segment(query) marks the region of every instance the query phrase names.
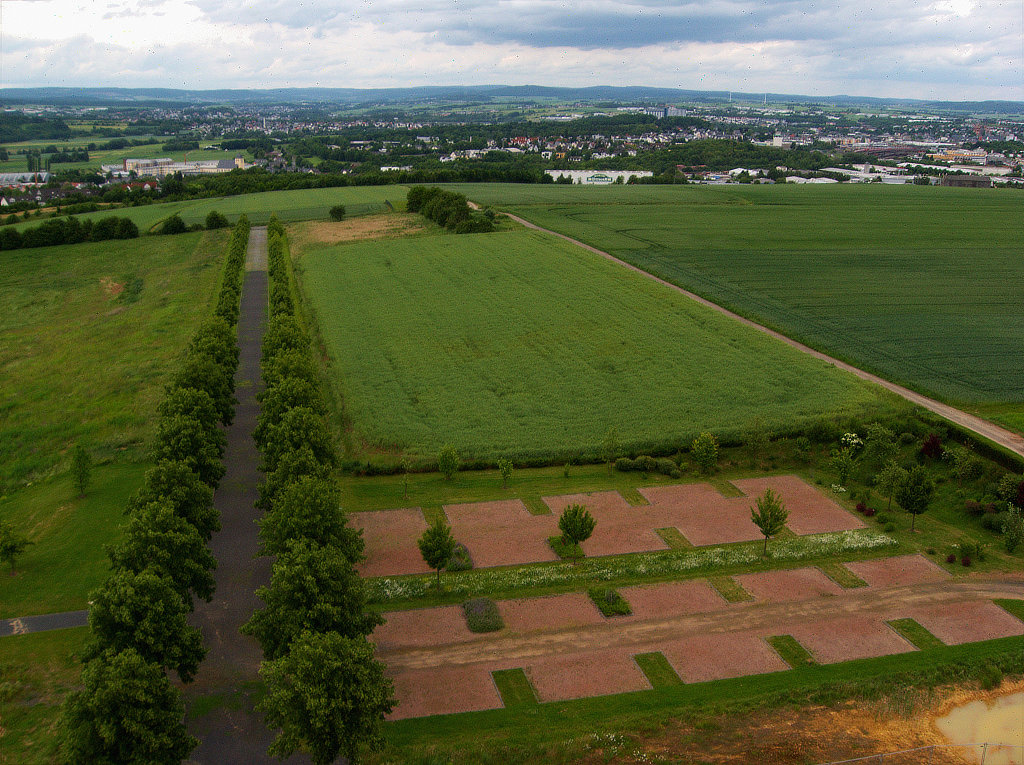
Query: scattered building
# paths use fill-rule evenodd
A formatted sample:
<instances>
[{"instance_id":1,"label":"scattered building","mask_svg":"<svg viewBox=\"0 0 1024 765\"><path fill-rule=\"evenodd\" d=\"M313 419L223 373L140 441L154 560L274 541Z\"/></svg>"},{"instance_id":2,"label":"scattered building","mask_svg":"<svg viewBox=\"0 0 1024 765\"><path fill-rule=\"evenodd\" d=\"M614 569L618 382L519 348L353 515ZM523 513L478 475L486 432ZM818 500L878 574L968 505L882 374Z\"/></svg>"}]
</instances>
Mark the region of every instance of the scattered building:
<instances>
[{"instance_id":1,"label":"scattered building","mask_svg":"<svg viewBox=\"0 0 1024 765\"><path fill-rule=\"evenodd\" d=\"M546 174L557 181L559 177L569 177L574 184L589 185L608 185L616 183L626 183L633 178L653 177L653 171L641 171L593 170L545 170Z\"/></svg>"}]
</instances>

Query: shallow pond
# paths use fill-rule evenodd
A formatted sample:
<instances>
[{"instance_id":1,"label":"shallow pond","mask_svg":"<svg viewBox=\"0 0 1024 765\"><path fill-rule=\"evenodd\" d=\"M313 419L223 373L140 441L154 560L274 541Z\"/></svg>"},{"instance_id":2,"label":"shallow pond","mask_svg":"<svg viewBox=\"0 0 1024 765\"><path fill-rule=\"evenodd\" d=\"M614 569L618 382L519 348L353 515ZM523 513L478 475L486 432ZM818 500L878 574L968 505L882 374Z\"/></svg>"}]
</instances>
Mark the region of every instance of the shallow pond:
<instances>
[{"instance_id":1,"label":"shallow pond","mask_svg":"<svg viewBox=\"0 0 1024 765\"><path fill-rule=\"evenodd\" d=\"M972 744L980 742L990 742L1012 745L1013 748L989 747L985 755L985 765L1024 765L1024 692L1000 697L993 701L975 701L956 708L944 717L934 720L938 730L954 744ZM982 747L975 747L976 760L981 763Z\"/></svg>"}]
</instances>

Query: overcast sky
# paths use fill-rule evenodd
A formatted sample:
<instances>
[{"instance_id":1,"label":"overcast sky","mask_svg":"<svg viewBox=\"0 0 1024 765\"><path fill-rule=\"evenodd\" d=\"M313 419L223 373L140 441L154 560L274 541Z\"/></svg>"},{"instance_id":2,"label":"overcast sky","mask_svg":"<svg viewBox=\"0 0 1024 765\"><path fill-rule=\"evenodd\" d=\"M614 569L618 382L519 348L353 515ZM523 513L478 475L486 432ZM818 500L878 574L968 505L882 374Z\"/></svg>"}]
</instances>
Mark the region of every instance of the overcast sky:
<instances>
[{"instance_id":1,"label":"overcast sky","mask_svg":"<svg viewBox=\"0 0 1024 765\"><path fill-rule=\"evenodd\" d=\"M177 0L0 0L0 83L4 86L101 86L185 88L392 87L423 85L523 84L572 86L634 85L819 95L841 94L959 100L992 99L1024 100L1024 0L581 0Z\"/></svg>"}]
</instances>

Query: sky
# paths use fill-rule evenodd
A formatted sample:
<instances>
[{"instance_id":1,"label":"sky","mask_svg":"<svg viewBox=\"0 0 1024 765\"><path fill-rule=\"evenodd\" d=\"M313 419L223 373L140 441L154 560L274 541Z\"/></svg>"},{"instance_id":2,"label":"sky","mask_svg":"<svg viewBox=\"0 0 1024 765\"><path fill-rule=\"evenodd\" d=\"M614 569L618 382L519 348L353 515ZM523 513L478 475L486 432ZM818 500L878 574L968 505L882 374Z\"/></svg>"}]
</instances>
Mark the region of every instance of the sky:
<instances>
[{"instance_id":1,"label":"sky","mask_svg":"<svg viewBox=\"0 0 1024 765\"><path fill-rule=\"evenodd\" d=\"M0 0L0 83L3 87L76 86L164 87L168 88L403 87L426 85L529 84L559 86L632 85L813 95L846 95L954 100L1024 100L1024 0L576 0L84 0Z\"/></svg>"}]
</instances>

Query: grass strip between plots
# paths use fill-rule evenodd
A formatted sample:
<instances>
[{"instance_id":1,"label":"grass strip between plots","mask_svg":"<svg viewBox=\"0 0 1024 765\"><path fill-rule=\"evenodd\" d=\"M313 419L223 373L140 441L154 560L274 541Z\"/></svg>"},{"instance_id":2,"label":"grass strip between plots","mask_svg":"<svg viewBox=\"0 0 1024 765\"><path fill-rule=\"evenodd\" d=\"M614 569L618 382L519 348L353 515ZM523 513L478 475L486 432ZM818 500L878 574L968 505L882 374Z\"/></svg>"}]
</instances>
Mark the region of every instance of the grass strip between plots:
<instances>
[{"instance_id":1,"label":"grass strip between plots","mask_svg":"<svg viewBox=\"0 0 1024 765\"><path fill-rule=\"evenodd\" d=\"M790 667L795 669L810 666L816 664L810 653L791 635L779 635L766 638L768 643Z\"/></svg>"},{"instance_id":2,"label":"grass strip between plots","mask_svg":"<svg viewBox=\"0 0 1024 765\"><path fill-rule=\"evenodd\" d=\"M522 668L494 671L492 675L499 694L506 709L512 709L538 705L538 700L536 694Z\"/></svg>"},{"instance_id":3,"label":"grass strip between plots","mask_svg":"<svg viewBox=\"0 0 1024 765\"><path fill-rule=\"evenodd\" d=\"M736 580L728 576L715 576L708 579L709 584L729 603L750 602L753 598Z\"/></svg>"},{"instance_id":4,"label":"grass strip between plots","mask_svg":"<svg viewBox=\"0 0 1024 765\"><path fill-rule=\"evenodd\" d=\"M994 603L1018 619L1024 622L1024 600L1016 599L994 599Z\"/></svg>"},{"instance_id":5,"label":"grass strip between plots","mask_svg":"<svg viewBox=\"0 0 1024 765\"><path fill-rule=\"evenodd\" d=\"M610 588L598 587L588 589L588 595L594 604L605 617L610 617L628 615L632 613L630 605L617 590Z\"/></svg>"},{"instance_id":6,"label":"grass strip between plots","mask_svg":"<svg viewBox=\"0 0 1024 765\"><path fill-rule=\"evenodd\" d=\"M634 659L654 689L683 685L682 680L665 657L660 651L635 655Z\"/></svg>"},{"instance_id":7,"label":"grass strip between plots","mask_svg":"<svg viewBox=\"0 0 1024 765\"><path fill-rule=\"evenodd\" d=\"M819 564L818 568L827 576L839 585L845 589L853 589L867 586L867 582L857 576L846 567L839 563L832 562Z\"/></svg>"},{"instance_id":8,"label":"grass strip between plots","mask_svg":"<svg viewBox=\"0 0 1024 765\"><path fill-rule=\"evenodd\" d=\"M940 647L946 645L915 620L911 618L902 618L887 622L893 629L917 648L923 650Z\"/></svg>"},{"instance_id":9,"label":"grass strip between plots","mask_svg":"<svg viewBox=\"0 0 1024 765\"><path fill-rule=\"evenodd\" d=\"M690 543L678 529L673 527L655 529L655 533L661 538L670 549L682 550L683 549L694 549L694 545Z\"/></svg>"}]
</instances>

